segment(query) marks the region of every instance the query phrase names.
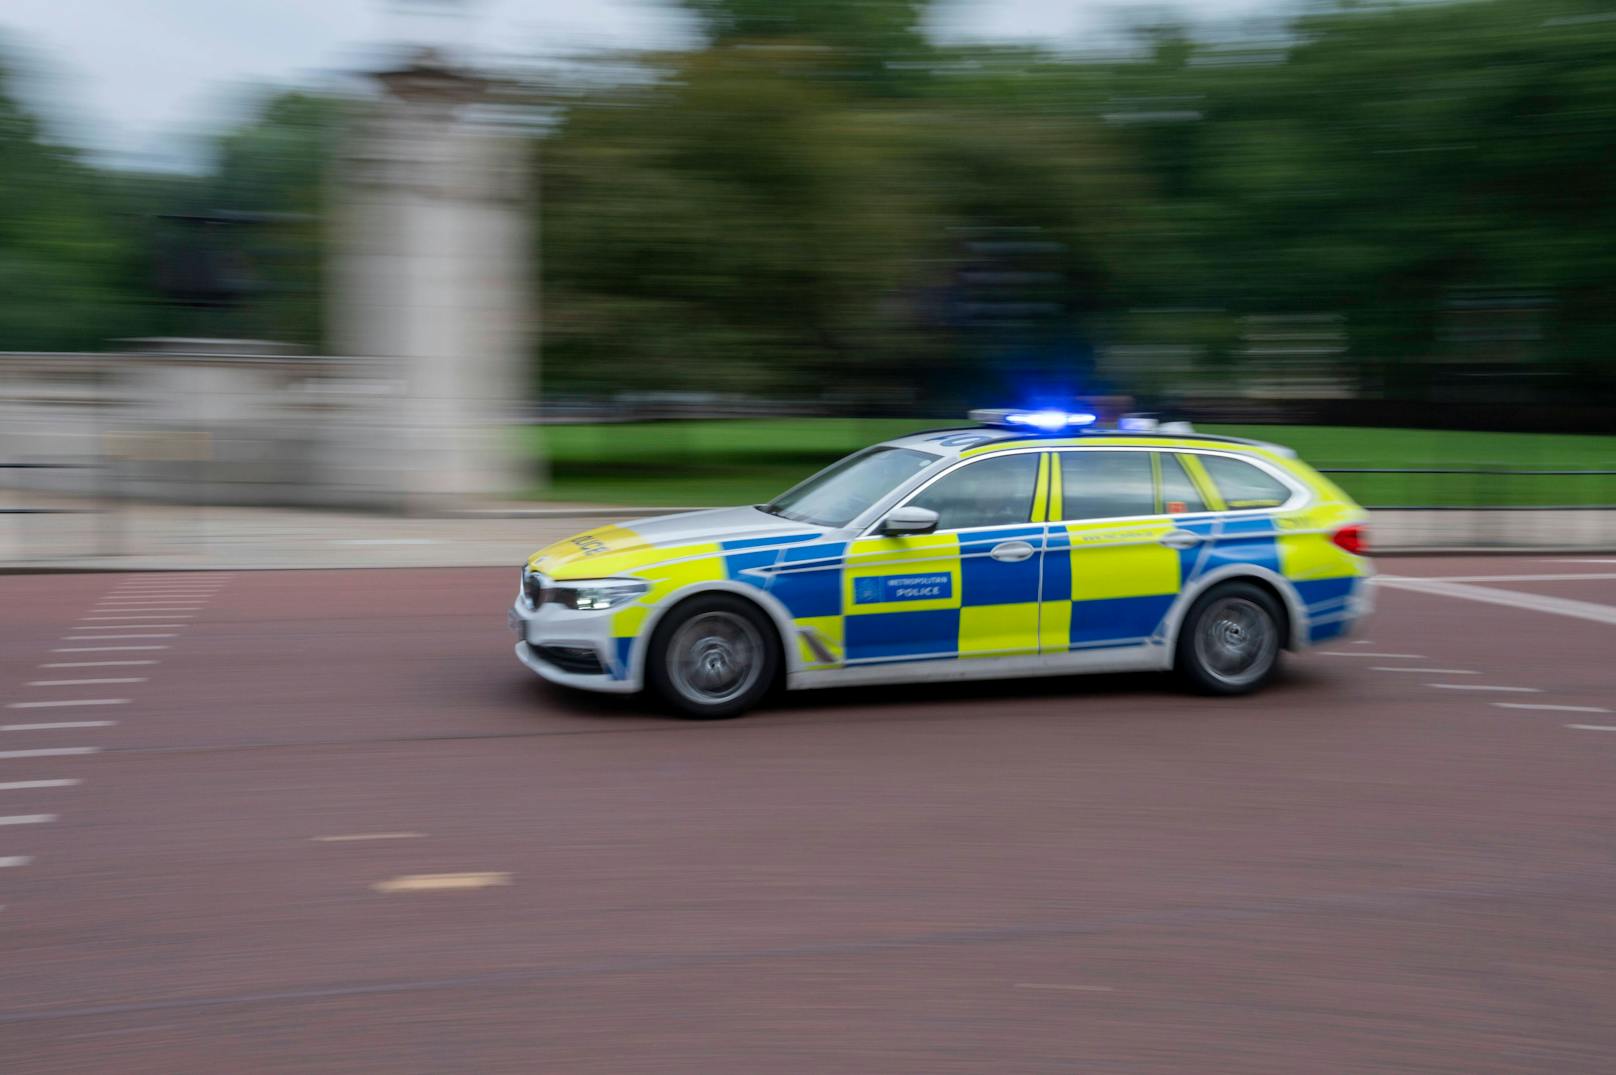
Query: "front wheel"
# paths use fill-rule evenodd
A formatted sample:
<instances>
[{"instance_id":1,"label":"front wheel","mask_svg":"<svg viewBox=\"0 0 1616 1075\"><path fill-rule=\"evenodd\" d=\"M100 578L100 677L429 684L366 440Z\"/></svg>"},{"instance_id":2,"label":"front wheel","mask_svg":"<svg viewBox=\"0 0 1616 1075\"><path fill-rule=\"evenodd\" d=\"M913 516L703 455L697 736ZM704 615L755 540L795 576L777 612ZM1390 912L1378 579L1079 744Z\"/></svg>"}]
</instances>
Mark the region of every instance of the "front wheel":
<instances>
[{"instance_id":1,"label":"front wheel","mask_svg":"<svg viewBox=\"0 0 1616 1075\"><path fill-rule=\"evenodd\" d=\"M1194 688L1207 694L1240 695L1255 691L1271 679L1278 667L1283 616L1273 596L1261 587L1247 583L1232 582L1214 587L1195 601L1181 626L1177 642L1175 669Z\"/></svg>"},{"instance_id":2,"label":"front wheel","mask_svg":"<svg viewBox=\"0 0 1616 1075\"><path fill-rule=\"evenodd\" d=\"M692 599L675 609L654 633L647 660L647 683L655 694L684 716L701 719L718 719L737 716L754 706L774 685L781 659L772 622L755 606L741 598L716 594Z\"/></svg>"}]
</instances>

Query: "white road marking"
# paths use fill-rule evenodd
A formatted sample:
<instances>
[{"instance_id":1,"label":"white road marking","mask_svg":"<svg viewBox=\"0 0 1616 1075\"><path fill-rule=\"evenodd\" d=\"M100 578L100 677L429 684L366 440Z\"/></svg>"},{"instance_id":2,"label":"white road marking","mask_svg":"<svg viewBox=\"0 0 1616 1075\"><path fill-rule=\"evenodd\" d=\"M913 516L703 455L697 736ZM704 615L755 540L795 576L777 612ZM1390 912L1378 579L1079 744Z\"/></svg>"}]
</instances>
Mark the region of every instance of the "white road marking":
<instances>
[{"instance_id":1,"label":"white road marking","mask_svg":"<svg viewBox=\"0 0 1616 1075\"><path fill-rule=\"evenodd\" d=\"M1357 651L1318 651L1321 655L1343 657L1382 659L1407 659L1420 660L1427 659L1423 655L1403 653L1392 653Z\"/></svg>"},{"instance_id":2,"label":"white road marking","mask_svg":"<svg viewBox=\"0 0 1616 1075\"><path fill-rule=\"evenodd\" d=\"M1424 686L1439 689L1463 690L1495 692L1532 693L1541 693L1541 689L1530 687L1506 686L1475 684L1461 684L1429 683Z\"/></svg>"},{"instance_id":3,"label":"white road marking","mask_svg":"<svg viewBox=\"0 0 1616 1075\"><path fill-rule=\"evenodd\" d=\"M191 613L205 607L194 601L164 601L160 598L143 597L136 601L117 601L111 605L105 603L95 606L94 613Z\"/></svg>"},{"instance_id":4,"label":"white road marking","mask_svg":"<svg viewBox=\"0 0 1616 1075\"><path fill-rule=\"evenodd\" d=\"M101 698L97 699L84 699L37 701L8 703L6 708L14 709L58 708L63 707L97 706L127 704L131 701L126 698Z\"/></svg>"},{"instance_id":5,"label":"white road marking","mask_svg":"<svg viewBox=\"0 0 1616 1075\"><path fill-rule=\"evenodd\" d=\"M1609 580L1616 579L1616 573L1557 573L1553 574L1522 574L1455 576L1425 576L1409 577L1422 581L1432 581L1448 583L1515 582L1542 582L1588 580Z\"/></svg>"},{"instance_id":6,"label":"white road marking","mask_svg":"<svg viewBox=\"0 0 1616 1075\"><path fill-rule=\"evenodd\" d=\"M154 659L134 659L126 660L74 661L46 663L40 666L44 668L78 668L124 666L149 666L159 663Z\"/></svg>"},{"instance_id":7,"label":"white road marking","mask_svg":"<svg viewBox=\"0 0 1616 1075\"><path fill-rule=\"evenodd\" d=\"M135 618L148 618L152 613L142 612L128 612L112 615L97 615L80 617L81 619L90 621L123 620ZM194 617L198 613L192 612L168 612L163 614L161 618L170 619L177 619ZM109 627L125 626L121 624L105 624Z\"/></svg>"},{"instance_id":8,"label":"white road marking","mask_svg":"<svg viewBox=\"0 0 1616 1075\"><path fill-rule=\"evenodd\" d=\"M116 725L117 721L83 721L81 722L64 722L0 725L0 731L26 731L86 728L108 727Z\"/></svg>"},{"instance_id":9,"label":"white road marking","mask_svg":"<svg viewBox=\"0 0 1616 1075\"><path fill-rule=\"evenodd\" d=\"M407 875L376 883L371 886L375 891L384 893L483 888L511 884L510 874L502 872L477 872L416 875Z\"/></svg>"},{"instance_id":10,"label":"white road marking","mask_svg":"<svg viewBox=\"0 0 1616 1075\"><path fill-rule=\"evenodd\" d=\"M424 838L426 834L418 832L382 832L380 833L370 833L318 836L310 838L314 842L325 842L330 843L419 838Z\"/></svg>"},{"instance_id":11,"label":"white road marking","mask_svg":"<svg viewBox=\"0 0 1616 1075\"><path fill-rule=\"evenodd\" d=\"M31 856L5 856L0 858L0 868L19 867L26 866L32 862Z\"/></svg>"},{"instance_id":12,"label":"white road marking","mask_svg":"<svg viewBox=\"0 0 1616 1075\"><path fill-rule=\"evenodd\" d=\"M1351 643L1354 645L1369 645L1374 644L1369 640L1355 640Z\"/></svg>"},{"instance_id":13,"label":"white road marking","mask_svg":"<svg viewBox=\"0 0 1616 1075\"><path fill-rule=\"evenodd\" d=\"M160 623L126 624L121 623L117 624L93 624L70 627L72 631L101 631L129 629L133 630L150 629L175 628L189 626L189 624L177 623Z\"/></svg>"},{"instance_id":14,"label":"white road marking","mask_svg":"<svg viewBox=\"0 0 1616 1075\"><path fill-rule=\"evenodd\" d=\"M50 652L59 653L78 653L128 651L144 651L165 650L171 648L168 644L153 644L151 645L112 646L75 647L61 647L53 648Z\"/></svg>"},{"instance_id":15,"label":"white road marking","mask_svg":"<svg viewBox=\"0 0 1616 1075\"><path fill-rule=\"evenodd\" d=\"M33 687L68 686L99 684L126 683L138 683L147 681L147 677L101 677L96 678L61 679L30 681L25 685Z\"/></svg>"},{"instance_id":16,"label":"white road marking","mask_svg":"<svg viewBox=\"0 0 1616 1075\"><path fill-rule=\"evenodd\" d=\"M0 790L20 790L75 786L82 782L74 777L64 779L52 779L17 781L0 783Z\"/></svg>"},{"instance_id":17,"label":"white road marking","mask_svg":"<svg viewBox=\"0 0 1616 1075\"><path fill-rule=\"evenodd\" d=\"M76 636L72 635L62 637L62 641L86 641L105 640L109 641L172 638L178 637L177 633L171 632L163 633L152 633L81 635Z\"/></svg>"},{"instance_id":18,"label":"white road marking","mask_svg":"<svg viewBox=\"0 0 1616 1075\"><path fill-rule=\"evenodd\" d=\"M1616 559L1606 558L1554 558L1552 559L1546 559L1542 562L1571 563L1615 564L1616 564Z\"/></svg>"},{"instance_id":19,"label":"white road marking","mask_svg":"<svg viewBox=\"0 0 1616 1075\"><path fill-rule=\"evenodd\" d=\"M1378 576L1382 584L1398 589L1501 605L1514 608L1559 615L1616 625L1616 607L1589 602L1436 580L1406 577Z\"/></svg>"},{"instance_id":20,"label":"white road marking","mask_svg":"<svg viewBox=\"0 0 1616 1075\"><path fill-rule=\"evenodd\" d=\"M0 816L0 826L49 823L58 820L58 815L50 814Z\"/></svg>"},{"instance_id":21,"label":"white road marking","mask_svg":"<svg viewBox=\"0 0 1616 1075\"><path fill-rule=\"evenodd\" d=\"M62 747L60 748L43 748L0 752L0 759L17 759L38 757L55 756L85 755L99 753L100 747Z\"/></svg>"},{"instance_id":22,"label":"white road marking","mask_svg":"<svg viewBox=\"0 0 1616 1075\"><path fill-rule=\"evenodd\" d=\"M1604 707L1538 703L1493 702L1492 706L1509 709L1599 713L1608 713L1612 711Z\"/></svg>"},{"instance_id":23,"label":"white road marking","mask_svg":"<svg viewBox=\"0 0 1616 1075\"><path fill-rule=\"evenodd\" d=\"M1580 730L1605 731L1616 732L1616 726L1579 724L1569 724L1565 727Z\"/></svg>"},{"instance_id":24,"label":"white road marking","mask_svg":"<svg viewBox=\"0 0 1616 1075\"><path fill-rule=\"evenodd\" d=\"M1396 672L1447 675L1475 675L1480 673L1470 670L1437 668L1418 666L1372 666L1371 670Z\"/></svg>"},{"instance_id":25,"label":"white road marking","mask_svg":"<svg viewBox=\"0 0 1616 1075\"><path fill-rule=\"evenodd\" d=\"M1043 983L1014 983L1014 988L1022 989L1041 990L1100 992L1114 992L1114 987L1095 985Z\"/></svg>"}]
</instances>

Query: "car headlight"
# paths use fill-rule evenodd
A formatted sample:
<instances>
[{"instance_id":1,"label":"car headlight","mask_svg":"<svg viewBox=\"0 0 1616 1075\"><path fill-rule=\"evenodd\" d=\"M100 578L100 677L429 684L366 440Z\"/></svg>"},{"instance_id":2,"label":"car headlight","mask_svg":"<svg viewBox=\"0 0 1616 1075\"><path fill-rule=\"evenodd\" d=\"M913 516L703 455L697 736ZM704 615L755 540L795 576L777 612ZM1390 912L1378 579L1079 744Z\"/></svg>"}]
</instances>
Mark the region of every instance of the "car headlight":
<instances>
[{"instance_id":1,"label":"car headlight","mask_svg":"<svg viewBox=\"0 0 1616 1075\"><path fill-rule=\"evenodd\" d=\"M630 579L598 579L563 582L552 582L545 592L545 599L571 609L593 611L610 609L627 603L649 592L650 584L642 580Z\"/></svg>"}]
</instances>

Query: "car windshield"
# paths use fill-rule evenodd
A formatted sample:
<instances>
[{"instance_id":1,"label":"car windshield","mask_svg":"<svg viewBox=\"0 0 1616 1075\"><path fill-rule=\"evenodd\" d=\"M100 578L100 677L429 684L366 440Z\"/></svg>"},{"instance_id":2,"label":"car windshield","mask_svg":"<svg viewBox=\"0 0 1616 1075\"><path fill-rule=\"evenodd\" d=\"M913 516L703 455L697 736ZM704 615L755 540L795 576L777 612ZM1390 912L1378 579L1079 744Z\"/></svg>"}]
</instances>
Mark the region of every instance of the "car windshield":
<instances>
[{"instance_id":1,"label":"car windshield","mask_svg":"<svg viewBox=\"0 0 1616 1075\"><path fill-rule=\"evenodd\" d=\"M936 462L940 456L903 448L877 447L850 456L786 492L761 508L767 512L794 521L829 527L845 526L874 503L895 489L906 480Z\"/></svg>"}]
</instances>

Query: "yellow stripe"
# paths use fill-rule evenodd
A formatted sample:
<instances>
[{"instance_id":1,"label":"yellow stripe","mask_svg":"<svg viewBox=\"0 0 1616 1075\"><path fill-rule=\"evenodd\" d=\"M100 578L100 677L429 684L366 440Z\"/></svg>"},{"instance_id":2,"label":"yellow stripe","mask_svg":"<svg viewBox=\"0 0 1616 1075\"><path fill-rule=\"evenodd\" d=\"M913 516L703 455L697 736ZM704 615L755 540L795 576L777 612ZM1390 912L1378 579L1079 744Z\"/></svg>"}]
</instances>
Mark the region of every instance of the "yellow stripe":
<instances>
[{"instance_id":1,"label":"yellow stripe","mask_svg":"<svg viewBox=\"0 0 1616 1075\"><path fill-rule=\"evenodd\" d=\"M1210 510L1220 511L1227 510L1227 506L1197 457L1192 454L1182 454L1178 457Z\"/></svg>"},{"instance_id":2,"label":"yellow stripe","mask_svg":"<svg viewBox=\"0 0 1616 1075\"><path fill-rule=\"evenodd\" d=\"M1036 522L1047 521L1049 468L1050 454L1042 453L1039 458L1035 495L1032 506L1031 521Z\"/></svg>"},{"instance_id":3,"label":"yellow stripe","mask_svg":"<svg viewBox=\"0 0 1616 1075\"><path fill-rule=\"evenodd\" d=\"M1060 457L1058 453L1052 453L1046 456L1051 462L1050 466L1049 521L1060 521L1064 518L1063 501L1063 490Z\"/></svg>"},{"instance_id":4,"label":"yellow stripe","mask_svg":"<svg viewBox=\"0 0 1616 1075\"><path fill-rule=\"evenodd\" d=\"M1163 515L1164 511L1162 494L1163 488L1161 454L1157 452L1151 452L1150 457L1153 480L1154 498L1154 513Z\"/></svg>"}]
</instances>

